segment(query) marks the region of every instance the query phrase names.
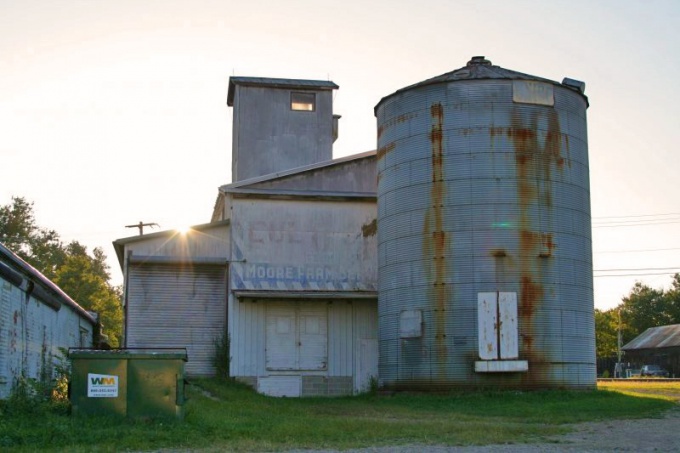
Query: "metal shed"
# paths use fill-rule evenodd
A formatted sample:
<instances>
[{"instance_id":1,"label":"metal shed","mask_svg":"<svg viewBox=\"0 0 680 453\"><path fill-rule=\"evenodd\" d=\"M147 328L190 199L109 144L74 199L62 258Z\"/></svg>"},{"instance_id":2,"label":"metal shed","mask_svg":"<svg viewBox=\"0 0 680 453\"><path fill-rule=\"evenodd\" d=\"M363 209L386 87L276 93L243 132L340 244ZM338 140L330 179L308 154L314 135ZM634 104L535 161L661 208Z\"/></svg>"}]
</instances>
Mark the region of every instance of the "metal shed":
<instances>
[{"instance_id":1,"label":"metal shed","mask_svg":"<svg viewBox=\"0 0 680 453\"><path fill-rule=\"evenodd\" d=\"M86 311L52 282L6 247L0 243L0 398L8 397L16 380L22 377L37 379L44 377L51 377L56 363L61 357L60 348L81 347L92 347L97 323L94 315Z\"/></svg>"},{"instance_id":2,"label":"metal shed","mask_svg":"<svg viewBox=\"0 0 680 453\"><path fill-rule=\"evenodd\" d=\"M659 365L668 371L672 377L676 377L680 376L680 324L675 324L648 328L641 334L630 342L623 346L622 349L625 353L625 362L632 362L640 366L647 364L655 364Z\"/></svg>"}]
</instances>

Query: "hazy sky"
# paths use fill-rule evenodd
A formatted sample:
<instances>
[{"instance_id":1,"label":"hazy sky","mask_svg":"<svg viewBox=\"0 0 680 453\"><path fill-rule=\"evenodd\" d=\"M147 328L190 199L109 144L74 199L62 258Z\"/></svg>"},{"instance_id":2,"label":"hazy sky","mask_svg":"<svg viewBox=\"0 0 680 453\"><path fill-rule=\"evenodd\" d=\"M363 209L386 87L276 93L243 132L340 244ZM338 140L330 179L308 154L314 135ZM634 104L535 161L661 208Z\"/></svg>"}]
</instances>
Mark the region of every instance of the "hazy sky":
<instances>
[{"instance_id":1,"label":"hazy sky","mask_svg":"<svg viewBox=\"0 0 680 453\"><path fill-rule=\"evenodd\" d=\"M0 205L8 204L14 194L34 202L38 224L58 231L65 240L77 239L91 248L101 246L109 256L115 284L123 281L111 242L137 233L123 226L141 221L158 223L165 229L209 222L219 186L231 181L231 110L225 105L229 75L331 80L341 86L335 93L334 108L342 117L334 154L336 158L376 148L374 106L381 98L405 86L462 67L474 55L484 55L498 66L560 81L565 76L585 81L591 107L588 112L596 308L614 307L638 279L653 287L668 287L673 271L680 271L680 189L677 145L680 141L678 75L680 71L680 1L522 1L282 0L276 1L0 0Z\"/></svg>"}]
</instances>

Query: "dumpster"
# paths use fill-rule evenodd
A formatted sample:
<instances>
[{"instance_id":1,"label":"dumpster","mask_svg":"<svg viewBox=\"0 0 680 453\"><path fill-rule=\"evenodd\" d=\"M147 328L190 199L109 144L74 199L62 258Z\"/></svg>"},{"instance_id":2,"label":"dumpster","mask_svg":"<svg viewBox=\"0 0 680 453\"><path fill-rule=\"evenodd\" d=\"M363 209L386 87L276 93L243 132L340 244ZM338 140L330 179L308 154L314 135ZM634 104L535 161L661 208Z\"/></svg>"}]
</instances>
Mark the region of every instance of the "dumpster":
<instances>
[{"instance_id":1,"label":"dumpster","mask_svg":"<svg viewBox=\"0 0 680 453\"><path fill-rule=\"evenodd\" d=\"M113 350L72 349L68 351L72 366L70 396L73 415L118 415L136 418L174 417L182 419L184 415L184 384L185 380L184 365L187 360L186 348L123 349Z\"/></svg>"}]
</instances>

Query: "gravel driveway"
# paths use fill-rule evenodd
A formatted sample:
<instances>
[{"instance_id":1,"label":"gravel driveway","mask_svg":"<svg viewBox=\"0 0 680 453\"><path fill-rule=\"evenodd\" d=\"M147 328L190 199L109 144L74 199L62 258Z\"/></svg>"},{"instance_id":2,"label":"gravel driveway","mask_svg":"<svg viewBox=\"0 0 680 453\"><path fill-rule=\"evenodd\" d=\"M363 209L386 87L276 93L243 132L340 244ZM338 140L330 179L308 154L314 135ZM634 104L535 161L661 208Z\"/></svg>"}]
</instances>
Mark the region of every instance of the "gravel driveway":
<instances>
[{"instance_id":1,"label":"gravel driveway","mask_svg":"<svg viewBox=\"0 0 680 453\"><path fill-rule=\"evenodd\" d=\"M451 447L418 445L345 450L344 453L478 453L487 452L496 453L581 452L608 452L612 451L659 452L680 452L680 405L664 414L662 418L651 419L617 420L602 422L591 422L572 425L573 431L565 435L551 437L549 442L537 444L493 445L474 447ZM295 450L287 453L336 453L338 450Z\"/></svg>"}]
</instances>

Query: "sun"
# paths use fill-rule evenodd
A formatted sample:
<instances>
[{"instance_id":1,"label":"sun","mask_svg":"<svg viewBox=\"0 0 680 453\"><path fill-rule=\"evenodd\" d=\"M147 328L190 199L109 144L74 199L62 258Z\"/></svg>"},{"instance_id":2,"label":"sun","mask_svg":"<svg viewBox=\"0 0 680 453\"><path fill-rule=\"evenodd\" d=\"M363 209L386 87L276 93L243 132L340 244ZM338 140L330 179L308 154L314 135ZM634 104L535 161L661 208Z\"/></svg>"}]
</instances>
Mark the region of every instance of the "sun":
<instances>
[{"instance_id":1,"label":"sun","mask_svg":"<svg viewBox=\"0 0 680 453\"><path fill-rule=\"evenodd\" d=\"M186 235L191 229L191 227L187 226L181 226L174 229L181 235Z\"/></svg>"}]
</instances>

